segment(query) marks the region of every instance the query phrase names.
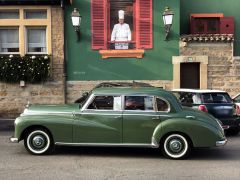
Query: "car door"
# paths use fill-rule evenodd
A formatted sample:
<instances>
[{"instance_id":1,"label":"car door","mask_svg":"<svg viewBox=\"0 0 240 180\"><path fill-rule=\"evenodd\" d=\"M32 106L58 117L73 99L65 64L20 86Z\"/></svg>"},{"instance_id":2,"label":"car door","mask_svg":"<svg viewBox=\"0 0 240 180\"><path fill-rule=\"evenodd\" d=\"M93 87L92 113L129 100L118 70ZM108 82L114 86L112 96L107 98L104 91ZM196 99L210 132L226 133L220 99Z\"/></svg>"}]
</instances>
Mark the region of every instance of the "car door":
<instances>
[{"instance_id":1,"label":"car door","mask_svg":"<svg viewBox=\"0 0 240 180\"><path fill-rule=\"evenodd\" d=\"M75 123L73 127L73 142L78 143L122 143L122 119L121 100L121 96L107 95L96 95L89 98L91 99L87 101L87 104L80 113L75 113Z\"/></svg>"},{"instance_id":2,"label":"car door","mask_svg":"<svg viewBox=\"0 0 240 180\"><path fill-rule=\"evenodd\" d=\"M167 118L163 114L162 116L162 112L156 111L155 104L155 96L139 95L130 96L132 95L129 96L125 96L124 99L123 123L123 143L135 144L150 145L152 141L153 132L160 122Z\"/></svg>"}]
</instances>

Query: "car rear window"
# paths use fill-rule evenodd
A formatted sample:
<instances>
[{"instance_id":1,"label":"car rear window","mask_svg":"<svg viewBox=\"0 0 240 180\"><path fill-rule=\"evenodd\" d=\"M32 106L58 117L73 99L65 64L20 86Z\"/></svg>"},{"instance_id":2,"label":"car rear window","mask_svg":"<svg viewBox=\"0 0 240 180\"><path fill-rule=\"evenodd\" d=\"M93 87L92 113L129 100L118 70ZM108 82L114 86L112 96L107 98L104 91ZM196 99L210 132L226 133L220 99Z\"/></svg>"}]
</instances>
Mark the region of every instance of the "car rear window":
<instances>
[{"instance_id":1,"label":"car rear window","mask_svg":"<svg viewBox=\"0 0 240 180\"><path fill-rule=\"evenodd\" d=\"M204 103L232 103L232 101L230 97L227 93L203 93L205 94L201 94L201 98Z\"/></svg>"}]
</instances>

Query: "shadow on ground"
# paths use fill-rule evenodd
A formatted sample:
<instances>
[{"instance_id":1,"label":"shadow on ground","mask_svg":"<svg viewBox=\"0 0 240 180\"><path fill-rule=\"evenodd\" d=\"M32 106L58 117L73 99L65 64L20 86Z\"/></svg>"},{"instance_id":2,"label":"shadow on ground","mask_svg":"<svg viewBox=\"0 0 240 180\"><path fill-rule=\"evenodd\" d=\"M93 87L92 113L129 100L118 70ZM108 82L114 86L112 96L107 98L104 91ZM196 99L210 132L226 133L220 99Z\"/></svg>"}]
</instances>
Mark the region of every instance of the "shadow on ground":
<instances>
[{"instance_id":1,"label":"shadow on ground","mask_svg":"<svg viewBox=\"0 0 240 180\"><path fill-rule=\"evenodd\" d=\"M99 157L114 157L141 158L157 158L164 159L165 157L161 154L160 149L138 148L131 148L103 147L65 147L61 146L57 147L54 154L57 155L62 155L79 156L79 155ZM221 148L201 148L193 149L187 159L192 160L219 160L219 161L223 160L227 160L240 161L240 155L239 157L240 147L238 147L238 150L234 149L227 148L223 148L219 147Z\"/></svg>"}]
</instances>

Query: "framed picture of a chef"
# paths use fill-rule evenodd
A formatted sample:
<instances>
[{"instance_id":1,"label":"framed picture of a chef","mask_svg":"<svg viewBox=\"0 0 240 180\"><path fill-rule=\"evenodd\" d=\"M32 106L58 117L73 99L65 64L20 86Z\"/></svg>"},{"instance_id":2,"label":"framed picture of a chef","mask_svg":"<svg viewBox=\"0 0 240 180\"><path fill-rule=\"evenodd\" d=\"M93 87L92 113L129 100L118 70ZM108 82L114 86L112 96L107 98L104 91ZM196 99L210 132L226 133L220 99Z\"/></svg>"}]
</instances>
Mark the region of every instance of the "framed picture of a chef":
<instances>
[{"instance_id":1,"label":"framed picture of a chef","mask_svg":"<svg viewBox=\"0 0 240 180\"><path fill-rule=\"evenodd\" d=\"M114 48L117 49L129 49L129 43L132 39L131 28L130 30L129 24L125 23L124 20L125 12L123 10L119 10L118 13L118 23L114 25L111 35L111 41L114 45Z\"/></svg>"}]
</instances>

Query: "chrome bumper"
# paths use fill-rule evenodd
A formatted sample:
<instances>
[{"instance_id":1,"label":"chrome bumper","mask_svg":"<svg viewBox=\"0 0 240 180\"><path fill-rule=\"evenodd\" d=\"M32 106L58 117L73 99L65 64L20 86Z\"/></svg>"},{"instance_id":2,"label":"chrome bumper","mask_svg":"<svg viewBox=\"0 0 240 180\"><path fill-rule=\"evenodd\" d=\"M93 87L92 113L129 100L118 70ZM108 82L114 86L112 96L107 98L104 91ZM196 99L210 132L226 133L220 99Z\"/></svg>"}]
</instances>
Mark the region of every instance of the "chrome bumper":
<instances>
[{"instance_id":1,"label":"chrome bumper","mask_svg":"<svg viewBox=\"0 0 240 180\"><path fill-rule=\"evenodd\" d=\"M11 137L10 140L12 143L18 143L19 142L18 138Z\"/></svg>"},{"instance_id":2,"label":"chrome bumper","mask_svg":"<svg viewBox=\"0 0 240 180\"><path fill-rule=\"evenodd\" d=\"M216 146L223 146L227 143L227 139L220 141L216 141Z\"/></svg>"}]
</instances>

